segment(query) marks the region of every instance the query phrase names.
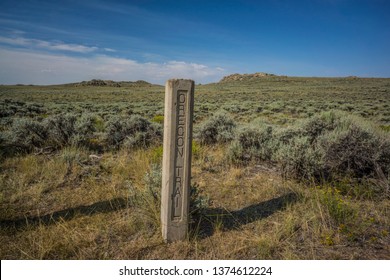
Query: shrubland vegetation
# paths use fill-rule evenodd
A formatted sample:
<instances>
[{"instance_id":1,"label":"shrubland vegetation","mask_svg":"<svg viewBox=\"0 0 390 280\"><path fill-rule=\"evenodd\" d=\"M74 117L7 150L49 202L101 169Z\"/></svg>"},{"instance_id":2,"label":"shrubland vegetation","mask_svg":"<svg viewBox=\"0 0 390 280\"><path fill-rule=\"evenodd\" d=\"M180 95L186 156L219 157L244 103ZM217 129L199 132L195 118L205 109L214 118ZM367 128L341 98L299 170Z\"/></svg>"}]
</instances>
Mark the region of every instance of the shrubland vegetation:
<instances>
[{"instance_id":1,"label":"shrubland vegetation","mask_svg":"<svg viewBox=\"0 0 390 280\"><path fill-rule=\"evenodd\" d=\"M160 201L164 87L140 81L136 83L104 81L95 81L59 86L0 86L0 223L1 259L163 259L168 258L191 259L390 259L390 253L390 186L390 79L334 78L297 78L268 75L232 75L219 83L196 86L195 101L190 235L186 241L169 244L163 243L160 232Z\"/></svg>"}]
</instances>

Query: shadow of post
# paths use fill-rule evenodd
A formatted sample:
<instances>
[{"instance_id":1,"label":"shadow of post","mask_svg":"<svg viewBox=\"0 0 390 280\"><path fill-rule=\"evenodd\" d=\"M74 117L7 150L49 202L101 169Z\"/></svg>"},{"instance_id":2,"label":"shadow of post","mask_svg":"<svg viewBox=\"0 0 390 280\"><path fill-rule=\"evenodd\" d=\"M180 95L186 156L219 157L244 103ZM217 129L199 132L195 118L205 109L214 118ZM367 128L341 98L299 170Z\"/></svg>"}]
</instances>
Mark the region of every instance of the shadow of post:
<instances>
[{"instance_id":1,"label":"shadow of post","mask_svg":"<svg viewBox=\"0 0 390 280\"><path fill-rule=\"evenodd\" d=\"M69 220L73 218L77 215L91 215L101 213L107 213L117 211L128 207L129 203L127 199L123 198L115 198L110 200L97 202L91 205L85 206L80 206L66 209L45 215L43 216L27 217L14 220L4 220L0 221L0 226L3 227L18 229L27 226L48 225L53 224L59 221L64 220Z\"/></svg>"},{"instance_id":2,"label":"shadow of post","mask_svg":"<svg viewBox=\"0 0 390 280\"><path fill-rule=\"evenodd\" d=\"M278 211L283 210L288 204L295 203L298 199L298 195L294 193L289 193L279 197L252 205L249 206L236 211L231 211L221 208L208 208L193 217L193 220L190 227L191 237L196 238L206 238L213 235L216 228L218 228L223 231L227 231L240 228L243 225L266 218Z\"/></svg>"},{"instance_id":3,"label":"shadow of post","mask_svg":"<svg viewBox=\"0 0 390 280\"><path fill-rule=\"evenodd\" d=\"M193 216L193 220L190 225L190 231L193 238L205 238L212 235L217 227L224 231L236 229L243 225L259 220L263 219L273 214L278 211L282 210L289 204L296 202L298 198L297 194L293 193L289 193L279 197L243 208L236 211L231 211L221 208L206 208L200 213ZM118 211L129 207L129 200L125 198L115 198L110 200L97 202L91 205L74 207L41 216L27 217L14 220L4 220L0 221L0 227L5 228L19 230L24 227L43 225L49 225L54 224L59 221L65 221L70 220L79 215L89 216L100 213L106 213Z\"/></svg>"}]
</instances>

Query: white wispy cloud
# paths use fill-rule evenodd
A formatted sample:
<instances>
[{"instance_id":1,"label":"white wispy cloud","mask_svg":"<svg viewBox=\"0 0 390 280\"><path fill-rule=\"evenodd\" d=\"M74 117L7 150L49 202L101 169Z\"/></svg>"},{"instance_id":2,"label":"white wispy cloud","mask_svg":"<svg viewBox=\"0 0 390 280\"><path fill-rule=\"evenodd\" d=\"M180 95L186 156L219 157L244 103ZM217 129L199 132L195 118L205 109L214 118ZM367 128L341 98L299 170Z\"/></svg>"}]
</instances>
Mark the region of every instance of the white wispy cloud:
<instances>
[{"instance_id":1,"label":"white wispy cloud","mask_svg":"<svg viewBox=\"0 0 390 280\"><path fill-rule=\"evenodd\" d=\"M104 51L109 52L116 52L116 50L111 48L104 48Z\"/></svg>"},{"instance_id":2,"label":"white wispy cloud","mask_svg":"<svg viewBox=\"0 0 390 280\"><path fill-rule=\"evenodd\" d=\"M99 49L95 47L86 46L78 44L69 44L61 42L53 42L41 40L25 38L23 37L8 37L0 36L0 43L14 46L27 47L31 47L39 49L43 49L55 51L65 51L81 53L91 53Z\"/></svg>"},{"instance_id":3,"label":"white wispy cloud","mask_svg":"<svg viewBox=\"0 0 390 280\"><path fill-rule=\"evenodd\" d=\"M13 49L0 48L0 84L15 84L19 83L30 84L57 84L89 80L94 78L101 79L124 80L145 80L153 83L164 84L167 79L176 78L189 78L199 82L204 83L216 81L227 73L223 68L182 61L168 61L164 63L159 63L151 62L143 63L133 60L97 54L91 57L73 57L69 55L61 54L37 52L33 50ZM22 39L19 44L26 44Z\"/></svg>"},{"instance_id":4,"label":"white wispy cloud","mask_svg":"<svg viewBox=\"0 0 390 280\"><path fill-rule=\"evenodd\" d=\"M38 41L37 44L38 47L45 48L51 50L66 51L82 53L87 53L92 52L98 50L98 48L96 47L91 47L75 44L56 43L52 43L45 41Z\"/></svg>"}]
</instances>

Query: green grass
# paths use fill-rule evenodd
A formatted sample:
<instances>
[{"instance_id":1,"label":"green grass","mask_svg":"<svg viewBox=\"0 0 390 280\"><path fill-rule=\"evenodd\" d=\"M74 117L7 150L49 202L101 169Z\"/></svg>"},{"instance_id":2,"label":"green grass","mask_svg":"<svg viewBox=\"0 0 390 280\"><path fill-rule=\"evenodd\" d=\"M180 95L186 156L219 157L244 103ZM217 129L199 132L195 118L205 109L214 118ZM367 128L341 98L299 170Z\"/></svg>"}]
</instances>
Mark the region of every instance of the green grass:
<instances>
[{"instance_id":1,"label":"green grass","mask_svg":"<svg viewBox=\"0 0 390 280\"><path fill-rule=\"evenodd\" d=\"M365 130L380 135L381 139L389 139L390 110L390 79L330 78L300 78L275 76L234 82L227 82L196 86L195 95L194 136L203 131L202 126L221 108L236 124L237 132L255 137L252 142L262 144L244 161L229 161L235 141L204 144L198 139L193 140L192 185L197 188L194 203L200 208L193 214L188 240L169 244L163 243L159 222L159 170L162 158L162 143L160 139L147 146L115 146L106 142L109 125L117 117L128 121L132 115L139 115L154 125L161 126L163 119L164 88L160 86L121 84L122 87L64 86L0 86L0 226L0 259L390 259L390 191L387 171L366 174L362 177L351 174L338 174L328 181L296 180L291 176L283 176L279 160L283 155L272 156L274 142L265 137L266 128L272 127L272 137L283 131L286 137L309 119L330 110L344 111L352 120L363 118ZM25 150L11 149L7 142L19 118L43 124L64 113L74 114L78 120L91 116L91 125L87 141L74 141L54 148L45 142ZM83 135L84 127L75 125L75 135ZM291 152L288 159L295 164L297 159ZM387 167L385 157L380 166Z\"/></svg>"}]
</instances>

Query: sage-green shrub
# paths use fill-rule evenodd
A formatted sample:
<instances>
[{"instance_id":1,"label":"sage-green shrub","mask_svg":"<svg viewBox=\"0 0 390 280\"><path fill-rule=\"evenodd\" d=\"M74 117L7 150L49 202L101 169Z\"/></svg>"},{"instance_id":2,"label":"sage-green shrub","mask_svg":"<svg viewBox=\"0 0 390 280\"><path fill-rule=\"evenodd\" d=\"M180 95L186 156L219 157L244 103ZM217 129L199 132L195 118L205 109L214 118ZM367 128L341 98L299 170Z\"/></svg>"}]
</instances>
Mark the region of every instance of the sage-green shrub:
<instances>
[{"instance_id":1,"label":"sage-green shrub","mask_svg":"<svg viewBox=\"0 0 390 280\"><path fill-rule=\"evenodd\" d=\"M269 125L261 124L250 124L245 126L239 130L234 141L230 146L228 151L228 155L231 161L236 162L248 162L252 160L265 161L271 161L276 148L273 133L273 127Z\"/></svg>"},{"instance_id":2,"label":"sage-green shrub","mask_svg":"<svg viewBox=\"0 0 390 280\"><path fill-rule=\"evenodd\" d=\"M201 125L197 134L197 136L202 144L208 144L223 143L228 142L234 139L235 135L236 124L232 118L224 111L219 111L203 123Z\"/></svg>"},{"instance_id":3,"label":"sage-green shrub","mask_svg":"<svg viewBox=\"0 0 390 280\"><path fill-rule=\"evenodd\" d=\"M160 124L152 123L148 120L138 115L133 115L126 119L118 117L114 118L108 122L106 130L106 140L108 145L113 147L118 148L123 145L128 148L139 147L146 147L155 142L162 141L162 128Z\"/></svg>"},{"instance_id":4,"label":"sage-green shrub","mask_svg":"<svg viewBox=\"0 0 390 280\"><path fill-rule=\"evenodd\" d=\"M283 173L300 179L333 180L339 177L351 176L355 178L374 177L380 176L388 179L390 167L390 138L384 133L362 119L342 112L332 111L317 115L305 122L301 124L299 128L295 129L290 140L286 141L286 138L280 142L277 160L281 163Z\"/></svg>"},{"instance_id":5,"label":"sage-green shrub","mask_svg":"<svg viewBox=\"0 0 390 280\"><path fill-rule=\"evenodd\" d=\"M47 143L48 135L49 135L47 127L43 123L27 118L16 118L11 127L4 135L5 140L9 155L18 152L31 152L35 148L39 148L44 147Z\"/></svg>"}]
</instances>

